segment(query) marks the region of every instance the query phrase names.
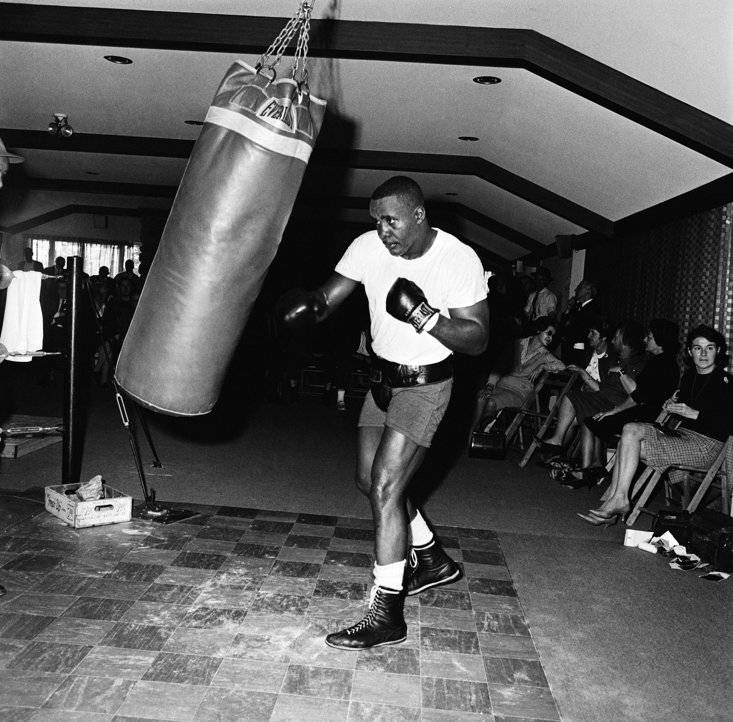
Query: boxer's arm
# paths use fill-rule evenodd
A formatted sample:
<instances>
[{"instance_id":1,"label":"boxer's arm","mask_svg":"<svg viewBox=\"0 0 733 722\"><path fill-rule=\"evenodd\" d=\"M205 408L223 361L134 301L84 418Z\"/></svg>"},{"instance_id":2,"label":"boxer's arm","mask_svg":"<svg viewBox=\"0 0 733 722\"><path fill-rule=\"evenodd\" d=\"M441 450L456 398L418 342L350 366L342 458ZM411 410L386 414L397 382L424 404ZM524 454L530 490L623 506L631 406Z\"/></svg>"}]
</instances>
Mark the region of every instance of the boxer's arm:
<instances>
[{"instance_id":1,"label":"boxer's arm","mask_svg":"<svg viewBox=\"0 0 733 722\"><path fill-rule=\"evenodd\" d=\"M349 278L335 271L317 290L322 293L326 301L326 310L323 318L327 318L335 309L342 304L345 300L360 284L360 282Z\"/></svg>"},{"instance_id":2,"label":"boxer's arm","mask_svg":"<svg viewBox=\"0 0 733 722\"><path fill-rule=\"evenodd\" d=\"M482 300L477 303L467 307L449 309L450 319L438 314L437 323L427 332L452 351L472 355L479 355L485 350L488 342L489 316L489 308L486 300Z\"/></svg>"}]
</instances>

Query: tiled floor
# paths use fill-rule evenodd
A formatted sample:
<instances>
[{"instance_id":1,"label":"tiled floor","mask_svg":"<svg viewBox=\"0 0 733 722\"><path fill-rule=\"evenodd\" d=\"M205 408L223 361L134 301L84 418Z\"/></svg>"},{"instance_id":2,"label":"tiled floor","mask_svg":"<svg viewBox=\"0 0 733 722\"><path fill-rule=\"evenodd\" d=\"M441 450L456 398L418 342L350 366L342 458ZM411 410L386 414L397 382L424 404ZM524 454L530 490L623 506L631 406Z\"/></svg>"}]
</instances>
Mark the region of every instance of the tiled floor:
<instances>
[{"instance_id":1,"label":"tiled floor","mask_svg":"<svg viewBox=\"0 0 733 722\"><path fill-rule=\"evenodd\" d=\"M167 526L138 521L74 531L36 505L29 516L15 515L0 537L0 582L8 592L0 598L0 720L391 720L471 720L560 719L495 534L491 531L451 527L437 530L450 554L465 567L465 577L456 584L407 599L408 640L400 645L353 653L330 648L322 641L327 633L357 621L364 615L372 562L371 521L227 507L196 507L200 517Z\"/></svg>"}]
</instances>

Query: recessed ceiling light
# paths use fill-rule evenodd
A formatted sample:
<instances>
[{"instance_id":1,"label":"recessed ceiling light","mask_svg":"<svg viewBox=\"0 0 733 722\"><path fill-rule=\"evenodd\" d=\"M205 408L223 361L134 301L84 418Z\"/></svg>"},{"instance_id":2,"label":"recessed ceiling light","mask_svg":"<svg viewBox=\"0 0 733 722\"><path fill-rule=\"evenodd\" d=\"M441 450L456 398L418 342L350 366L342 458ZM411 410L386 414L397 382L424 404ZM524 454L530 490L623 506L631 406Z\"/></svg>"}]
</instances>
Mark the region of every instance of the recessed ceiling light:
<instances>
[{"instance_id":1,"label":"recessed ceiling light","mask_svg":"<svg viewBox=\"0 0 733 722\"><path fill-rule=\"evenodd\" d=\"M501 82L501 78L494 76L477 76L473 78L473 82L484 85L490 85L497 84Z\"/></svg>"},{"instance_id":2,"label":"recessed ceiling light","mask_svg":"<svg viewBox=\"0 0 733 722\"><path fill-rule=\"evenodd\" d=\"M471 142L475 142L479 140L479 138L474 136L459 136L458 139L462 141Z\"/></svg>"},{"instance_id":3,"label":"recessed ceiling light","mask_svg":"<svg viewBox=\"0 0 733 722\"><path fill-rule=\"evenodd\" d=\"M184 123L188 125L195 126L203 126L204 122L203 121L195 120L185 120Z\"/></svg>"},{"instance_id":4,"label":"recessed ceiling light","mask_svg":"<svg viewBox=\"0 0 733 722\"><path fill-rule=\"evenodd\" d=\"M125 65L134 63L131 59L122 56L112 55L105 55L104 59L112 63Z\"/></svg>"},{"instance_id":5,"label":"recessed ceiling light","mask_svg":"<svg viewBox=\"0 0 733 722\"><path fill-rule=\"evenodd\" d=\"M99 172L89 171L85 171L85 174L92 176L99 176L100 174Z\"/></svg>"}]
</instances>

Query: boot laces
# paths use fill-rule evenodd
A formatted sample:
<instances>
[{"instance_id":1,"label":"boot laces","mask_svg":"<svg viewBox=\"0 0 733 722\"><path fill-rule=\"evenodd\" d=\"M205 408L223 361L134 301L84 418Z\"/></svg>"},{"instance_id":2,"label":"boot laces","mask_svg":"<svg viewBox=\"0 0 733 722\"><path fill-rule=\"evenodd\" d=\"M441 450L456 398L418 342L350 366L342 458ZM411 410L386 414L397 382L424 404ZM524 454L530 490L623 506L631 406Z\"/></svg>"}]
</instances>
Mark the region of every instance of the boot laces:
<instances>
[{"instance_id":1,"label":"boot laces","mask_svg":"<svg viewBox=\"0 0 733 722\"><path fill-rule=\"evenodd\" d=\"M346 634L351 635L355 634L370 626L374 620L373 616L374 614L374 601L377 594L378 588L375 584L370 590L369 601L369 610L364 618L353 626L346 629Z\"/></svg>"}]
</instances>

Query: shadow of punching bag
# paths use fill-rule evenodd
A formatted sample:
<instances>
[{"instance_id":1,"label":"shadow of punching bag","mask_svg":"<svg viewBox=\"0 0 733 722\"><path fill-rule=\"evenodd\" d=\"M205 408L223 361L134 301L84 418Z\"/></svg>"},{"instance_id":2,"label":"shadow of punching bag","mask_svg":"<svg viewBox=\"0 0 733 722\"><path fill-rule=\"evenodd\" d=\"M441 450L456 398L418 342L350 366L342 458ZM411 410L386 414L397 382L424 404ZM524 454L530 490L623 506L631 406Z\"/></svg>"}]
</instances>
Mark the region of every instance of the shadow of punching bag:
<instances>
[{"instance_id":1,"label":"shadow of punching bag","mask_svg":"<svg viewBox=\"0 0 733 722\"><path fill-rule=\"evenodd\" d=\"M207 414L215 404L231 357L282 237L325 112L325 102L310 95L298 82L289 78L275 79L240 61L231 66L217 92L184 173L117 364L115 378L125 392L148 409L178 417Z\"/></svg>"}]
</instances>

